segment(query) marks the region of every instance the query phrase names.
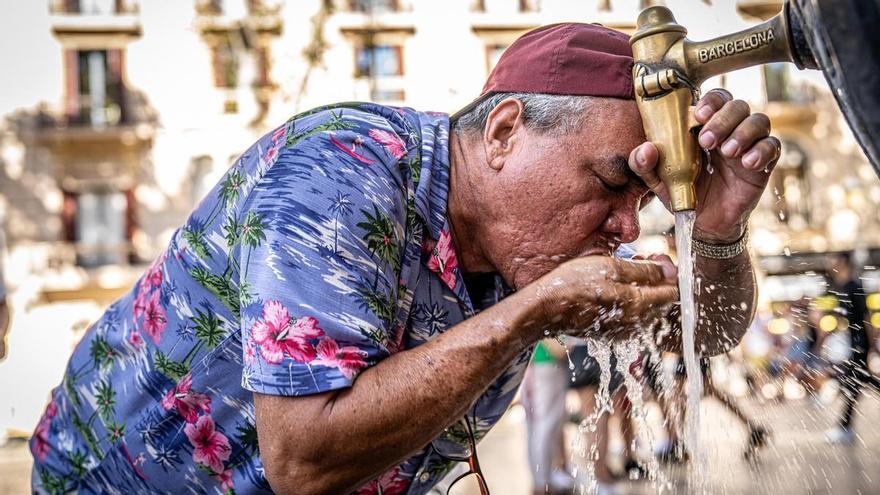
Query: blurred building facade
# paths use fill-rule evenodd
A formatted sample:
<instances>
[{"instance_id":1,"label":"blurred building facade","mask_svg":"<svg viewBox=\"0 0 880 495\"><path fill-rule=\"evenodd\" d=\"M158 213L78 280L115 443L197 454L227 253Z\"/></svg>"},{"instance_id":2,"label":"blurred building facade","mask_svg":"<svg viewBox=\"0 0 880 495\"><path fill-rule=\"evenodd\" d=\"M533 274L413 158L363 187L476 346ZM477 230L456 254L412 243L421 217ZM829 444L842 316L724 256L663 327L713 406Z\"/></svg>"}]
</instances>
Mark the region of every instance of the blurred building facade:
<instances>
[{"instance_id":1,"label":"blurred building facade","mask_svg":"<svg viewBox=\"0 0 880 495\"><path fill-rule=\"evenodd\" d=\"M3 90L21 98L0 102L5 121L0 129L0 216L9 246L10 285L33 274L52 274L41 289L44 299L113 298L166 243L174 229L232 161L260 135L302 109L336 101L367 100L451 113L477 95L489 70L506 47L523 32L543 24L569 20L597 22L631 33L639 10L655 2L647 0L302 0L199 0L176 2L149 0L54 0L14 4L31 22L19 27L20 18L3 21L17 37L17 63L39 59L40 92L33 88L33 78L11 79ZM740 71L708 82L707 87L722 85L770 115L786 149L753 221L752 239L766 272L793 273L817 269L816 252L857 249L866 260L880 244L880 185L845 125L820 74L799 73L784 64ZM779 10L781 2L754 0L666 0L694 40L738 30ZM644 215L646 241L669 226L669 216L656 204Z\"/></svg>"}]
</instances>

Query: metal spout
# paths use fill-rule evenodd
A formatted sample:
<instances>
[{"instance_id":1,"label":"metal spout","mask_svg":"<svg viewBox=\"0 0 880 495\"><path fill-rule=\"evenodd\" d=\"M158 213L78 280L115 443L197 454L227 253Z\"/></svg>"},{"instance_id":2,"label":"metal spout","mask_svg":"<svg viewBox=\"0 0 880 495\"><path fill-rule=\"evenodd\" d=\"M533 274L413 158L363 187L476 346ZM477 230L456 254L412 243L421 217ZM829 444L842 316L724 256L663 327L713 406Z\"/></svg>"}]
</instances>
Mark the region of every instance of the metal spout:
<instances>
[{"instance_id":1,"label":"metal spout","mask_svg":"<svg viewBox=\"0 0 880 495\"><path fill-rule=\"evenodd\" d=\"M703 153L697 142L698 125L693 116L694 106L699 98L699 85L712 76L750 66L773 62L788 61L804 67L803 56L794 54L791 31L788 25L787 9L764 23L742 31L702 42L695 42L686 38L687 30L677 23L671 11L667 7L655 6L643 10L638 18L638 29L631 39L635 62L633 72L636 98L648 140L654 143L660 152L659 175L666 185L670 195L671 205L674 211L690 210L696 207L694 184L700 172Z\"/></svg>"}]
</instances>

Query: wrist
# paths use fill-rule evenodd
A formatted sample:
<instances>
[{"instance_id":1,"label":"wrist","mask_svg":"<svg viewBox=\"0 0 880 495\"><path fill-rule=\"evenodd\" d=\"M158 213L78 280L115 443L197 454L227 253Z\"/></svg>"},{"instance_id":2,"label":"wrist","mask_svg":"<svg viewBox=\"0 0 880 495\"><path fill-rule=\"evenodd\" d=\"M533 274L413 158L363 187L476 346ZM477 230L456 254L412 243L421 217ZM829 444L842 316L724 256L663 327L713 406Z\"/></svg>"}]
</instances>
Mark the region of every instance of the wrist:
<instances>
[{"instance_id":1,"label":"wrist","mask_svg":"<svg viewBox=\"0 0 880 495\"><path fill-rule=\"evenodd\" d=\"M705 229L698 226L694 227L693 235L694 239L698 240L705 243L718 245L735 243L742 238L745 232L746 228L745 222L739 222L729 228L717 229Z\"/></svg>"},{"instance_id":2,"label":"wrist","mask_svg":"<svg viewBox=\"0 0 880 495\"><path fill-rule=\"evenodd\" d=\"M543 297L534 290L532 283L508 296L497 305L503 316L501 322L520 338L525 346L529 346L546 337L545 332L548 328L546 321L547 308Z\"/></svg>"}]
</instances>

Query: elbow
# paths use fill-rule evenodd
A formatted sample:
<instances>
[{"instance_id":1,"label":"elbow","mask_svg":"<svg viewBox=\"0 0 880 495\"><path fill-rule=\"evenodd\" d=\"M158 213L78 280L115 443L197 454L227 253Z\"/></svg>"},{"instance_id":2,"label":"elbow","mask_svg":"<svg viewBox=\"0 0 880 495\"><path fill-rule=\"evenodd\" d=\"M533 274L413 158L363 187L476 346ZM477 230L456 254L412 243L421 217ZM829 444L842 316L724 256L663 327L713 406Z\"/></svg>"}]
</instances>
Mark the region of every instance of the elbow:
<instances>
[{"instance_id":1,"label":"elbow","mask_svg":"<svg viewBox=\"0 0 880 495\"><path fill-rule=\"evenodd\" d=\"M280 494L315 495L320 495L339 492L332 485L332 477L327 473L331 470L321 468L320 462L303 459L289 453L285 455L270 455L262 454L263 465L266 479L274 492Z\"/></svg>"}]
</instances>

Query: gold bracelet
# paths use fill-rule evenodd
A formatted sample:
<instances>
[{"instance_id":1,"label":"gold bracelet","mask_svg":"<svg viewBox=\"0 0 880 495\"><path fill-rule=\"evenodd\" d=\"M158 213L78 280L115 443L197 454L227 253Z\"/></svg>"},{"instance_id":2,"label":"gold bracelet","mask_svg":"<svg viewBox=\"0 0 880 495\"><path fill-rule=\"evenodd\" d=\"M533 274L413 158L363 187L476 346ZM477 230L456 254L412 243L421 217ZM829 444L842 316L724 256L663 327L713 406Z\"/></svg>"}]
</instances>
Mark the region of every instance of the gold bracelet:
<instances>
[{"instance_id":1,"label":"gold bracelet","mask_svg":"<svg viewBox=\"0 0 880 495\"><path fill-rule=\"evenodd\" d=\"M692 248L694 253L705 258L723 260L734 258L739 255L745 250L748 243L748 227L746 227L743 232L742 236L735 242L727 244L713 244L702 241L695 238L692 241Z\"/></svg>"}]
</instances>

